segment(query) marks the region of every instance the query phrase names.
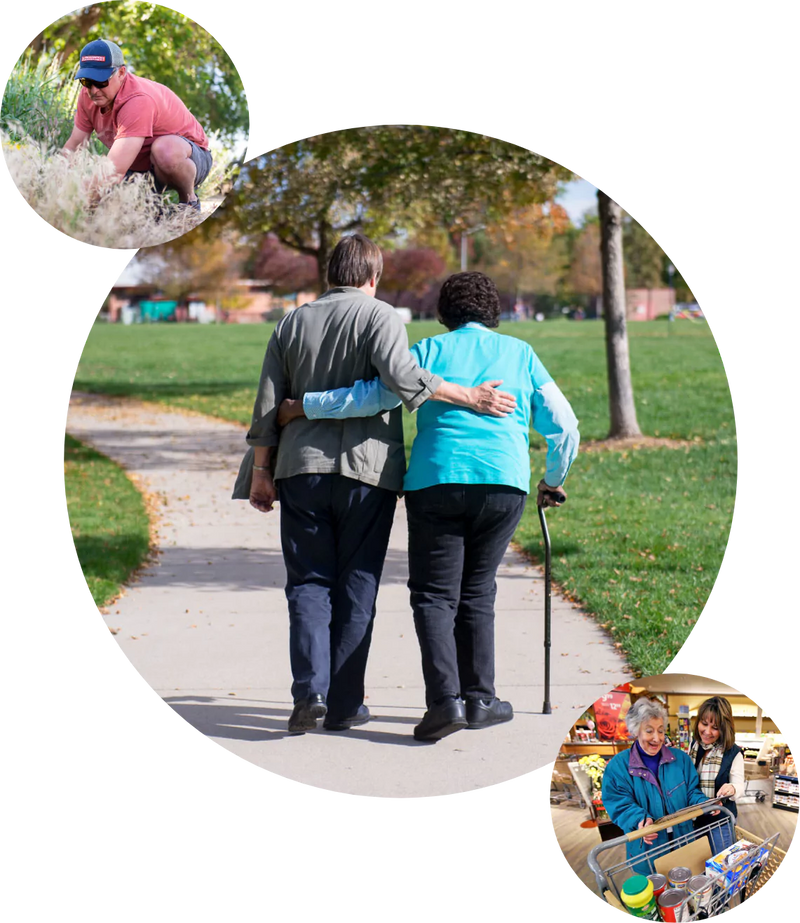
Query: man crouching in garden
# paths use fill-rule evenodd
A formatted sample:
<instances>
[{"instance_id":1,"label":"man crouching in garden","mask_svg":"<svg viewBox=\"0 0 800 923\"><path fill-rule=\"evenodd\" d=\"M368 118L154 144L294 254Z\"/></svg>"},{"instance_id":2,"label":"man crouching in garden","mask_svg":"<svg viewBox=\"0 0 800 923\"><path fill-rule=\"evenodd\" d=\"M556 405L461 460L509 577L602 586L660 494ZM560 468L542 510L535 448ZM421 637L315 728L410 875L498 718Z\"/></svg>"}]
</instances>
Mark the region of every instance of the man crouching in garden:
<instances>
[{"instance_id":1,"label":"man crouching in garden","mask_svg":"<svg viewBox=\"0 0 800 923\"><path fill-rule=\"evenodd\" d=\"M111 176L111 182L118 182L133 174L151 172L157 190L176 189L180 203L199 211L201 207L195 189L207 178L212 162L207 136L197 120L174 92L159 83L127 73L121 49L115 43L102 39L88 43L82 50L76 78L82 83L72 133L62 151L69 153L88 142L93 131L108 149L108 157L116 169L116 177Z\"/></svg>"}]
</instances>

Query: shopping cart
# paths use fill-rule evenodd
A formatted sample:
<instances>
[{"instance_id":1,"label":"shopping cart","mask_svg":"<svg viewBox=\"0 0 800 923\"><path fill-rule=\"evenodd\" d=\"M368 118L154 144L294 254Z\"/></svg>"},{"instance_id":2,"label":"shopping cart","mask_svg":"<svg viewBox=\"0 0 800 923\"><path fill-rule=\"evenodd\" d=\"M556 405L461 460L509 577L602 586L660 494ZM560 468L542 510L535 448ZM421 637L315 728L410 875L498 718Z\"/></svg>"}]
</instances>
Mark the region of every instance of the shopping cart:
<instances>
[{"instance_id":1,"label":"shopping cart","mask_svg":"<svg viewBox=\"0 0 800 923\"><path fill-rule=\"evenodd\" d=\"M623 836L603 842L592 849L587 859L601 897L608 902L625 909L621 895L622 887L626 879L634 874L665 874L666 857L677 849L705 838L714 830L730 829L734 841L745 840L754 844L739 856L735 867L724 873L707 871L703 873L711 882L711 886L693 890L687 887L688 897L676 918L682 921L691 921L713 917L737 905L755 892L773 873L784 854L776 845L779 836L778 832L763 840L736 826L731 812L720 805L703 805L692 807ZM608 850L624 848L626 844L653 833L663 831L714 811L713 820L703 826L676 837L667 843L657 845L631 858L613 861L604 869L599 858Z\"/></svg>"}]
</instances>

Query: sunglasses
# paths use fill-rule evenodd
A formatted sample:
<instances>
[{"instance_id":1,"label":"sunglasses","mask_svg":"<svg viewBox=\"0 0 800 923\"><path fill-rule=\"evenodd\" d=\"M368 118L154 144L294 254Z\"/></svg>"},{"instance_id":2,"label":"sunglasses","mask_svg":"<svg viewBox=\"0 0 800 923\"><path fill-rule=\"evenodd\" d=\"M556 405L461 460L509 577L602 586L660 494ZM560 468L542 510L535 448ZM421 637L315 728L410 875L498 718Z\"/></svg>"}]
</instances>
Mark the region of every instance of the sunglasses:
<instances>
[{"instance_id":1,"label":"sunglasses","mask_svg":"<svg viewBox=\"0 0 800 923\"><path fill-rule=\"evenodd\" d=\"M109 84L111 78L104 81L96 81L89 78L79 78L79 82L83 87L90 88L94 87L97 88L106 88ZM111 76L113 76L119 70L115 68Z\"/></svg>"}]
</instances>

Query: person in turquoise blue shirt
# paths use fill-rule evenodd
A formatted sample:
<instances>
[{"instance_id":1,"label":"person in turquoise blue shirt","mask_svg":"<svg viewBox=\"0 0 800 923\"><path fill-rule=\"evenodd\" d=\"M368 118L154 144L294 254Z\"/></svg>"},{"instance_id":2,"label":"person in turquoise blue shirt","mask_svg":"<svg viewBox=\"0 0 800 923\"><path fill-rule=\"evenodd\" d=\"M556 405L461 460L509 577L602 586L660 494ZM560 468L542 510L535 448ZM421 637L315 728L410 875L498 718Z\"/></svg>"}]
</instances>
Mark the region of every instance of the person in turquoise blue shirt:
<instances>
[{"instance_id":1,"label":"person in turquoise blue shirt","mask_svg":"<svg viewBox=\"0 0 800 923\"><path fill-rule=\"evenodd\" d=\"M497 570L522 515L531 480L529 433L531 425L545 438L548 447L545 476L538 484L538 503L558 507L567 498L562 486L579 447L578 422L569 404L529 344L515 337L497 334L501 303L495 284L484 273L468 272L450 276L441 288L437 316L449 332L418 342L410 350L421 367L466 387L481 382L500 385L516 398L516 409L506 417L491 417L429 400L417 410L417 432L403 486L409 526L409 586L415 626L421 649L427 711L413 732L417 740L437 740L463 728L480 729L513 719L513 706L495 695L494 623ZM331 391L310 393L282 404L278 422L285 425L298 416L322 420L374 415L398 406L400 400L377 378Z\"/></svg>"}]
</instances>

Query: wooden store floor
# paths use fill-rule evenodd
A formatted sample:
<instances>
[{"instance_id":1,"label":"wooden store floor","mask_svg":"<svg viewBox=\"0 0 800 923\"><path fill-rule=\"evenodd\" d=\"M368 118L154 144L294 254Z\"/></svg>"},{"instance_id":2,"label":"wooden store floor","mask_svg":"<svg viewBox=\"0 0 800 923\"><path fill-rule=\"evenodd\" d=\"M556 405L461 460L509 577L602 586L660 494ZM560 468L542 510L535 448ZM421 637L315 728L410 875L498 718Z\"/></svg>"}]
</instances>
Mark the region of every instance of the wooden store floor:
<instances>
[{"instance_id":1,"label":"wooden store floor","mask_svg":"<svg viewBox=\"0 0 800 923\"><path fill-rule=\"evenodd\" d=\"M596 828L581 828L581 823L589 818L588 809L570 805L551 805L551 814L557 839L569 865L593 892L597 893L594 877L588 867L586 858L590 850L601 841ZM776 845L785 852L793 837L798 817L795 813L772 808L770 804L743 804L739 808L738 826L763 839L779 831L780 835ZM625 859L624 846L603 852L601 863L604 867Z\"/></svg>"}]
</instances>

